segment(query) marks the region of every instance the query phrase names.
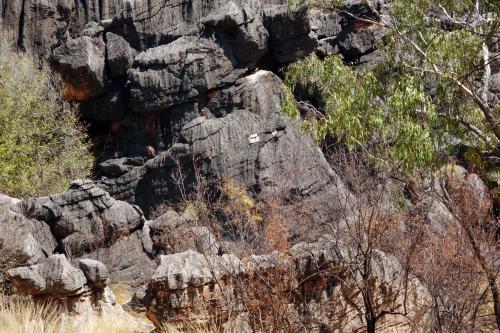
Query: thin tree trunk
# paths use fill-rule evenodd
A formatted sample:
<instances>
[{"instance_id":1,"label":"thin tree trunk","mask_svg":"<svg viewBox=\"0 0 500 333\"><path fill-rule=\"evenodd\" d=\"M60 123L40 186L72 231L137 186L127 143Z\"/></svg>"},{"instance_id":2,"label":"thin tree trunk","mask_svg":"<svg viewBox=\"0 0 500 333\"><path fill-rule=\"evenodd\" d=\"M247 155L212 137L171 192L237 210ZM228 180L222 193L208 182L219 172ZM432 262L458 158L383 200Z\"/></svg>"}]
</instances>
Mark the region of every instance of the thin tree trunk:
<instances>
[{"instance_id":1,"label":"thin tree trunk","mask_svg":"<svg viewBox=\"0 0 500 333\"><path fill-rule=\"evenodd\" d=\"M478 260L481 267L486 275L488 282L489 288L492 296L494 312L496 322L499 333L500 331L500 291L498 287L497 280L495 273L490 270L486 260L482 254L479 246L477 243L471 230L460 220L463 228L464 228L467 235L472 246L475 255Z\"/></svg>"}]
</instances>

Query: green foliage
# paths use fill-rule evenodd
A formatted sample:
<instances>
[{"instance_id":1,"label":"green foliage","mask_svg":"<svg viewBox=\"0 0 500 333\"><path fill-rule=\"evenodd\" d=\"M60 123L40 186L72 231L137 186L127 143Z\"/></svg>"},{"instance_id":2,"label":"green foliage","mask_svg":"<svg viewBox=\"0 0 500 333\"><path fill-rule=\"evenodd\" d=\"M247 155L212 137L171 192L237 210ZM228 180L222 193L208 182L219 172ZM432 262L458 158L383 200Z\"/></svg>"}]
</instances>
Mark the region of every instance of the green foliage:
<instances>
[{"instance_id":1,"label":"green foliage","mask_svg":"<svg viewBox=\"0 0 500 333\"><path fill-rule=\"evenodd\" d=\"M17 53L9 46L8 37L0 35L0 191L16 196L43 195L58 191L64 190L72 179L88 177L93 163L87 138L75 114L69 107L58 100L59 92L56 88L55 80L48 68L26 55Z\"/></svg>"},{"instance_id":2,"label":"green foliage","mask_svg":"<svg viewBox=\"0 0 500 333\"><path fill-rule=\"evenodd\" d=\"M427 166L433 161L435 144L432 133L432 125L436 120L435 108L428 96L423 92L424 88L410 77L401 77L384 85L375 71L356 71L345 65L340 57L330 57L322 61L313 55L290 66L286 79L289 91L305 90L309 96L320 95L322 102L320 109L321 116L307 122L305 126L319 142L331 134L351 149L365 150L376 161L408 171L414 168ZM282 105L283 112L296 119L299 114L298 105L293 100L293 94L287 93Z\"/></svg>"},{"instance_id":3,"label":"green foliage","mask_svg":"<svg viewBox=\"0 0 500 333\"><path fill-rule=\"evenodd\" d=\"M486 149L494 147L498 142L493 125L485 119L485 112L481 108L484 101L479 101L466 91L479 95L478 88L482 83L484 71L483 46L490 43L492 37L499 28L499 6L492 6L493 2L483 1L482 5L491 10L481 22L477 21L475 10L475 1L420 1L398 0L393 3L393 17L390 23L392 27L382 51L386 54L388 64L399 69L400 74L409 75L429 86L433 86L432 96L448 133L470 144ZM441 22L433 17L432 13L443 15L445 10L450 16L457 17L458 27L450 32L442 29ZM472 16L476 20L474 24L468 21Z\"/></svg>"},{"instance_id":4,"label":"green foliage","mask_svg":"<svg viewBox=\"0 0 500 333\"><path fill-rule=\"evenodd\" d=\"M499 130L495 112L481 95L481 86L485 82L484 48L491 44L500 29L500 6L493 0L482 1L478 12L475 1L421 0L399 0L391 2L393 12L380 23L385 26L386 36L378 49L386 58L379 66L370 70L355 70L345 65L340 57L331 57L321 60L313 55L290 66L286 79L286 97L282 105L284 112L295 119L300 116L300 104L314 104L316 115L303 121L304 126L320 142L330 135L351 149L360 150L379 164L404 173L419 170L425 170L439 161L440 154L453 138L480 151L493 150L499 145ZM448 16L455 21L452 29L444 29L440 18ZM317 6L322 1L306 1L308 6ZM295 104L294 94L299 97L299 104Z\"/></svg>"},{"instance_id":5,"label":"green foliage","mask_svg":"<svg viewBox=\"0 0 500 333\"><path fill-rule=\"evenodd\" d=\"M222 205L225 214L231 218L230 222L234 225L243 224L250 224L254 226L263 221L263 217L260 214L258 205L256 205L254 201L250 196L245 189L238 186L227 180L223 182L221 190L226 199L225 205Z\"/></svg>"}]
</instances>

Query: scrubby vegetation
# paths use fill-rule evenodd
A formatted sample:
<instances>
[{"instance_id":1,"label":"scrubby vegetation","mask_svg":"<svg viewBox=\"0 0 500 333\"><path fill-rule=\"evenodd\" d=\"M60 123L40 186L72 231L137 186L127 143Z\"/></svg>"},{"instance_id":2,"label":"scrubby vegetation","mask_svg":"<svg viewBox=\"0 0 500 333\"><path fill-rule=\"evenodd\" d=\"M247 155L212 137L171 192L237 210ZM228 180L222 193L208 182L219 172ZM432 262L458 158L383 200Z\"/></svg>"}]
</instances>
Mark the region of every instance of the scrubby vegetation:
<instances>
[{"instance_id":1,"label":"scrubby vegetation","mask_svg":"<svg viewBox=\"0 0 500 333\"><path fill-rule=\"evenodd\" d=\"M0 37L0 188L3 192L13 196L39 196L64 190L72 179L88 177L92 168L93 158L89 151L89 144L85 131L71 107L60 100L61 92L59 88L57 76L44 64L26 54L16 52L10 41L10 36L3 33Z\"/></svg>"}]
</instances>

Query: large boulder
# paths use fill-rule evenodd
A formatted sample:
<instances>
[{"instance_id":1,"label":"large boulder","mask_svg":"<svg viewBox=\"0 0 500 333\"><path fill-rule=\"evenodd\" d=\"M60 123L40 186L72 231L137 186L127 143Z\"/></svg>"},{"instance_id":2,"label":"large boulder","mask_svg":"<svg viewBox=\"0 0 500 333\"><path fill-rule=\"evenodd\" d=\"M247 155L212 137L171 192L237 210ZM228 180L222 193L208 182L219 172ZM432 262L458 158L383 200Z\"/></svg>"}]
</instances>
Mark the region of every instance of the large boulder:
<instances>
[{"instance_id":1,"label":"large boulder","mask_svg":"<svg viewBox=\"0 0 500 333\"><path fill-rule=\"evenodd\" d=\"M237 62L219 45L212 39L189 37L181 37L172 43L147 50L136 57L133 68L130 72L131 90L131 105L136 112L145 111L159 111L165 109L170 105L183 103L201 95L206 94L209 90L233 83L247 72L247 68L238 66Z\"/></svg>"},{"instance_id":2,"label":"large boulder","mask_svg":"<svg viewBox=\"0 0 500 333\"><path fill-rule=\"evenodd\" d=\"M114 200L107 192L97 187L92 181L77 180L72 183L68 191L50 196L30 199L25 199L22 203L28 216L48 224L59 245L59 249L69 255L76 256L92 251L98 248L111 245L118 239L142 228L145 219L140 209L125 202Z\"/></svg>"},{"instance_id":3,"label":"large boulder","mask_svg":"<svg viewBox=\"0 0 500 333\"><path fill-rule=\"evenodd\" d=\"M83 102L99 96L105 92L105 88L107 84L107 78L105 70L105 64L106 44L101 36L92 37L87 35L70 39L53 51L51 59L56 70L61 73L65 84L65 99L69 101Z\"/></svg>"},{"instance_id":4,"label":"large boulder","mask_svg":"<svg viewBox=\"0 0 500 333\"><path fill-rule=\"evenodd\" d=\"M137 55L137 51L131 47L127 41L122 37L109 32L105 34L106 41L107 55L107 59L110 69L111 77L114 79L124 76L126 76L128 69L131 68L135 57Z\"/></svg>"},{"instance_id":5,"label":"large boulder","mask_svg":"<svg viewBox=\"0 0 500 333\"><path fill-rule=\"evenodd\" d=\"M148 281L157 266L157 264L151 255L147 252L143 235L141 229L129 235L120 237L111 246L99 248L87 254L82 255L81 258L99 260L108 268L109 280L109 284L127 284L132 287L136 287Z\"/></svg>"},{"instance_id":6,"label":"large boulder","mask_svg":"<svg viewBox=\"0 0 500 333\"><path fill-rule=\"evenodd\" d=\"M261 10L255 5L256 1L248 1L248 3L243 3L239 4L233 1L229 1L224 5L218 8L202 20L202 24L209 29L213 29L222 40L224 44L230 45L234 50L235 57L242 63L253 63L259 60L262 56L268 52L268 32L264 26L261 17Z\"/></svg>"},{"instance_id":7,"label":"large boulder","mask_svg":"<svg viewBox=\"0 0 500 333\"><path fill-rule=\"evenodd\" d=\"M21 265L28 265L35 264L53 253L57 246L56 240L51 233L49 226L44 222L33 219L26 218L22 213L22 205L20 205L20 201L0 194L0 227L2 231L0 234L0 248L2 252L2 259L0 259L0 264L4 268L10 268Z\"/></svg>"},{"instance_id":8,"label":"large boulder","mask_svg":"<svg viewBox=\"0 0 500 333\"><path fill-rule=\"evenodd\" d=\"M8 273L12 281L15 285L18 291L23 294L39 296L44 295L56 297L62 297L78 295L84 293L84 286L87 282L84 273L80 270L73 267L62 253L48 257L38 264L27 267L22 267L11 269Z\"/></svg>"},{"instance_id":9,"label":"large boulder","mask_svg":"<svg viewBox=\"0 0 500 333\"><path fill-rule=\"evenodd\" d=\"M79 259L79 267L83 272L89 283L93 286L97 288L105 288L108 282L109 274L106 266L102 263L96 260L88 259Z\"/></svg>"}]
</instances>

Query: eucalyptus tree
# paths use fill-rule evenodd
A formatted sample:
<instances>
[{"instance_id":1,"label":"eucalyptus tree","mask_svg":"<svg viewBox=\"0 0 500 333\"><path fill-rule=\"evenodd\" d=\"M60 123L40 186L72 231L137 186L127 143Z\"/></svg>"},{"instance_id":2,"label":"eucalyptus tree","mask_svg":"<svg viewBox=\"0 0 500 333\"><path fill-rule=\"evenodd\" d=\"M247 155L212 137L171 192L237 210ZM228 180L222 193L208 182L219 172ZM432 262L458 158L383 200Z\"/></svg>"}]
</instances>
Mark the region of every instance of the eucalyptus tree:
<instances>
[{"instance_id":1,"label":"eucalyptus tree","mask_svg":"<svg viewBox=\"0 0 500 333\"><path fill-rule=\"evenodd\" d=\"M304 125L320 141L331 135L351 149L361 150L378 165L403 173L427 170L439 160L440 152L452 139L474 148L474 152L497 152L500 136L500 106L497 99L490 92L492 73L492 62L499 61L500 17L500 6L496 0L475 1L421 0L393 0L389 11L378 15L379 19L355 16L338 1L320 0L300 0L298 4L328 8L336 8L343 15L372 24L385 31L385 36L380 42L378 48L385 58L373 69L355 70L345 64L339 56L329 57L322 60L313 55L290 66L286 79L288 97L283 103L283 110L294 118L300 115L299 109L314 110L314 116L304 120ZM293 94L307 97L296 103Z\"/></svg>"}]
</instances>

